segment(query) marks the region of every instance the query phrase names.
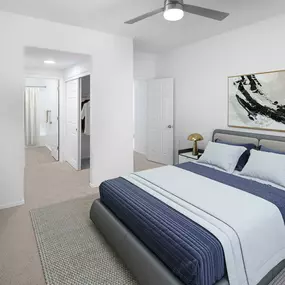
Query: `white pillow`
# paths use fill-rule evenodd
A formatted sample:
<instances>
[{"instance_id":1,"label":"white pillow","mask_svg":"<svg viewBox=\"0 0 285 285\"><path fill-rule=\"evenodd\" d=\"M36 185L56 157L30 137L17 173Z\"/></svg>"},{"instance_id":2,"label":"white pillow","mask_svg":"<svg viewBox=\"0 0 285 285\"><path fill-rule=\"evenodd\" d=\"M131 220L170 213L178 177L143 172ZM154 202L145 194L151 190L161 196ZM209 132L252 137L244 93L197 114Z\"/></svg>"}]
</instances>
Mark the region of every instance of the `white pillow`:
<instances>
[{"instance_id":1,"label":"white pillow","mask_svg":"<svg viewBox=\"0 0 285 285\"><path fill-rule=\"evenodd\" d=\"M266 181L274 183L281 186L285 187L285 155L273 153L254 150L252 148L250 157L247 163L243 169L240 174L242 175L260 179Z\"/></svg>"},{"instance_id":2,"label":"white pillow","mask_svg":"<svg viewBox=\"0 0 285 285\"><path fill-rule=\"evenodd\" d=\"M229 173L233 173L235 169L239 159L241 156L246 150L246 148L241 146L236 146L217 143L211 142L209 142L205 150L203 155L201 157L198 162L204 164L215 166Z\"/></svg>"}]
</instances>

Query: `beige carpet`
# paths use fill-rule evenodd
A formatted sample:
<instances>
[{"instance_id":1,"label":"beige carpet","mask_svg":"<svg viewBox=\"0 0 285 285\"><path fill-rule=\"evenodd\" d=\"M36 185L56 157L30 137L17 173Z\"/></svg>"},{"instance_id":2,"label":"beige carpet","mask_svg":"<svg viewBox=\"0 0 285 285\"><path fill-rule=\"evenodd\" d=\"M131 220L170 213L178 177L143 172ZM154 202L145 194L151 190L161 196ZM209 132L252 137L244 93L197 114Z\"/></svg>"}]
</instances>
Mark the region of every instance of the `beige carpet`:
<instances>
[{"instance_id":1,"label":"beige carpet","mask_svg":"<svg viewBox=\"0 0 285 285\"><path fill-rule=\"evenodd\" d=\"M4 210L0 210L0 285L45 285L42 269L36 244L29 213L31 209L39 208L44 206L93 194L94 196L98 194L98 189L93 189L89 187L89 170L77 171L73 170L68 164L55 162L46 162L50 160L49 153L44 149L42 153L39 149L29 149L26 151L27 167L25 171L25 197L26 205ZM159 166L158 164L150 163L141 155L135 153L135 159L136 171Z\"/></svg>"},{"instance_id":2,"label":"beige carpet","mask_svg":"<svg viewBox=\"0 0 285 285\"><path fill-rule=\"evenodd\" d=\"M26 149L26 165L29 166L36 166L40 164L56 162L56 161L51 155L50 150L46 147L29 147L27 148Z\"/></svg>"},{"instance_id":3,"label":"beige carpet","mask_svg":"<svg viewBox=\"0 0 285 285\"><path fill-rule=\"evenodd\" d=\"M153 162L147 160L145 156L139 153L134 152L134 168L136 172L139 171L155 168L163 166L164 165L160 164Z\"/></svg>"}]
</instances>

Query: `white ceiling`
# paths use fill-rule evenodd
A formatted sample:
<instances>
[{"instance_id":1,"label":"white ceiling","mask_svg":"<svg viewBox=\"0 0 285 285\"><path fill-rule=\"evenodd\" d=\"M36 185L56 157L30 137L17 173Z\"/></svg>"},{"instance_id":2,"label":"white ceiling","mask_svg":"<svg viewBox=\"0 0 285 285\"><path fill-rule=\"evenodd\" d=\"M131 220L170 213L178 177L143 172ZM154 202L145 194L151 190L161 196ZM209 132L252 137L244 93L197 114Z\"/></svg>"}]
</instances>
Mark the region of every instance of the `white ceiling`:
<instances>
[{"instance_id":1,"label":"white ceiling","mask_svg":"<svg viewBox=\"0 0 285 285\"><path fill-rule=\"evenodd\" d=\"M163 0L61 0L0 0L0 10L3 10L62 23L84 27L135 38L135 46L138 50L154 52L164 52L185 44L191 43L249 24L274 16L278 14L285 13L285 0L184 0L185 3L223 11L231 14L226 20L220 22L193 15L187 14L180 22L168 22L164 20L162 15L158 15L133 25L124 25L125 21L145 13L163 6Z\"/></svg>"},{"instance_id":2,"label":"white ceiling","mask_svg":"<svg viewBox=\"0 0 285 285\"><path fill-rule=\"evenodd\" d=\"M43 69L62 70L72 66L79 63L88 61L90 57L88 55L78 54L66 52L59 51L32 47L26 47L25 50L25 69ZM46 60L52 60L56 62L55 64L45 64L44 61Z\"/></svg>"}]
</instances>

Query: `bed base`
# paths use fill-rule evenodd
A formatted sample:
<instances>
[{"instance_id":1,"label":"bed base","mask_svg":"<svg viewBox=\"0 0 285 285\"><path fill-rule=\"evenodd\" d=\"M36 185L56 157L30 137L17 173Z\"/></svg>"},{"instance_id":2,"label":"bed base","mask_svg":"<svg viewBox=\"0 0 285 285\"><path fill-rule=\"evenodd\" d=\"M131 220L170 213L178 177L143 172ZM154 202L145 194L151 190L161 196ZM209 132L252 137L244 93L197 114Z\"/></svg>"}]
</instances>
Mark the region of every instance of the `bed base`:
<instances>
[{"instance_id":1,"label":"bed base","mask_svg":"<svg viewBox=\"0 0 285 285\"><path fill-rule=\"evenodd\" d=\"M139 283L141 285L183 285L183 283L176 278L163 264L157 257L140 242L138 238L131 233L116 217L112 212L101 203L99 199L94 201L90 211L90 217L93 222L112 248L118 255ZM285 261L283 261L264 277L258 285L268 285L280 272L285 266ZM229 285L228 280L225 278L213 285Z\"/></svg>"}]
</instances>

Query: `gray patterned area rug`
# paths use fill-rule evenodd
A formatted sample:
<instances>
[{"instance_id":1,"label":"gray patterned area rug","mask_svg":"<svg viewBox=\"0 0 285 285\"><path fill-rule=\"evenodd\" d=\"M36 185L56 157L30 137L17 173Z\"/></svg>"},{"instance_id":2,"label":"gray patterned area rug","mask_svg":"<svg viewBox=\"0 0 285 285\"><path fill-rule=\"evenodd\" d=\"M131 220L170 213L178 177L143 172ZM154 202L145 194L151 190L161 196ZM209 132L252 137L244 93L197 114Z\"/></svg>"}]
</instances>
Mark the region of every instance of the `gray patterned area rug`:
<instances>
[{"instance_id":1,"label":"gray patterned area rug","mask_svg":"<svg viewBox=\"0 0 285 285\"><path fill-rule=\"evenodd\" d=\"M65 202L34 210L30 212L46 282L49 285L133 285L138 285L130 273L108 245L89 218L89 212L91 205L96 197L87 197Z\"/></svg>"}]
</instances>

